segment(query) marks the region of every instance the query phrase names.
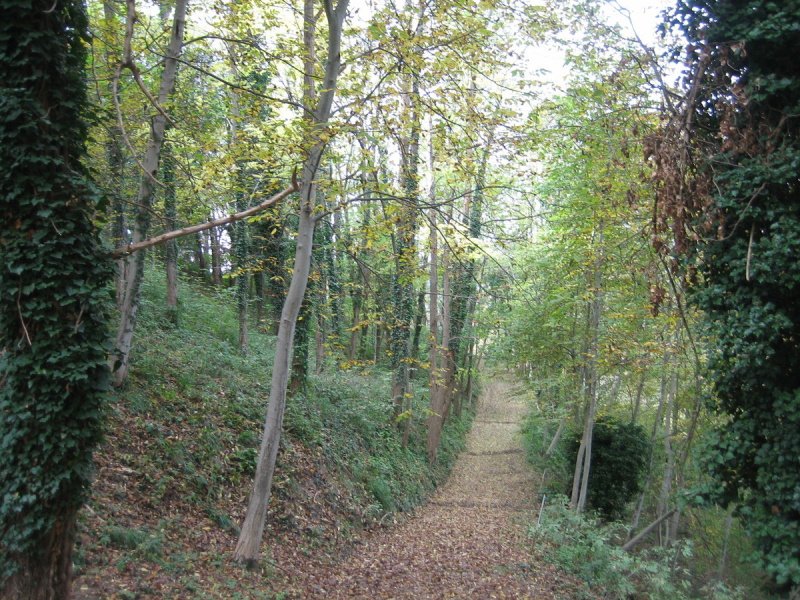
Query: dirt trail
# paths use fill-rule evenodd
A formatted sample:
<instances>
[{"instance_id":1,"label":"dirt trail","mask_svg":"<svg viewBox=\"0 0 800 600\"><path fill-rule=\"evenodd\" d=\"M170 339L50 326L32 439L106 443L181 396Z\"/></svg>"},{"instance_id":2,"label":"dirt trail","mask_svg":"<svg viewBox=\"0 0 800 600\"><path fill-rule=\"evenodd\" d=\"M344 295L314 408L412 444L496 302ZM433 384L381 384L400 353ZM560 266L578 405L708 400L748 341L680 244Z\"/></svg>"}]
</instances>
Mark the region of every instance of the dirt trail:
<instances>
[{"instance_id":1,"label":"dirt trail","mask_svg":"<svg viewBox=\"0 0 800 600\"><path fill-rule=\"evenodd\" d=\"M533 563L525 544L524 527L534 518L536 507L535 476L525 459L518 428L528 409L523 401L517 398L508 382L496 379L489 382L480 401L474 425L468 436L466 449L459 458L447 483L407 521L392 529L369 536L340 564L305 575L303 598L564 598L563 580L552 567Z\"/></svg>"}]
</instances>

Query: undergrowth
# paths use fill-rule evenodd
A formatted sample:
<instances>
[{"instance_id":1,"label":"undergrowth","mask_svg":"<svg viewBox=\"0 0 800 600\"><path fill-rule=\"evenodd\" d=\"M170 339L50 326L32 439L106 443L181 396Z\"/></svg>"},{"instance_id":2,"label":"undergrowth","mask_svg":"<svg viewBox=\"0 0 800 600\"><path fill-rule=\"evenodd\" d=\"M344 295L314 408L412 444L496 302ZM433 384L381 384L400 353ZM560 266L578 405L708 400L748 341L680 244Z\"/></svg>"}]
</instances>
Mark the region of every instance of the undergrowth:
<instances>
[{"instance_id":1,"label":"undergrowth","mask_svg":"<svg viewBox=\"0 0 800 600\"><path fill-rule=\"evenodd\" d=\"M543 475L539 491L545 506L538 523L530 526L529 533L536 547L548 561L579 577L584 581L586 597L619 598L662 598L666 599L701 598L712 600L736 600L740 598L771 598L763 589L764 576L750 564L753 549L737 524L730 536L728 564L724 577L720 577L719 569L724 511L703 509L702 515L688 506L682 519L685 529L681 541L668 548L643 544L633 552L624 551L621 546L627 538L629 525L621 521L604 522L594 514L577 514L568 507L568 500L564 494L571 486L575 457L569 453L569 439L575 435L567 429L550 455L545 455L559 423L532 409L523 425L523 439L529 462Z\"/></svg>"},{"instance_id":2,"label":"undergrowth","mask_svg":"<svg viewBox=\"0 0 800 600\"><path fill-rule=\"evenodd\" d=\"M209 592L200 596L179 582L209 590L226 589L235 580L241 597L249 597L237 571L231 572L225 553L235 539L249 493L268 399L275 336L252 330L249 353L242 355L237 348L238 323L231 290L208 290L182 281L179 327L174 324L165 307L162 275L151 268L146 274L129 382L110 399L108 439L97 457L98 471L94 497L82 519L75 566L87 589L103 580L115 594L123 588L139 594L191 594L195 597L230 597L228 593ZM265 540L293 536L293 550L303 553L334 548L358 530L384 521L392 512L408 510L421 502L445 476L462 445L472 416L467 410L461 419L453 417L444 430L439 462L433 469L427 463L425 445L426 388L416 389L409 445L403 446L401 432L392 420L389 373L380 369L341 371L329 364L327 373L311 375L303 391L288 400ZM277 568L267 557L262 575ZM77 597L104 597L99 590L82 594Z\"/></svg>"}]
</instances>

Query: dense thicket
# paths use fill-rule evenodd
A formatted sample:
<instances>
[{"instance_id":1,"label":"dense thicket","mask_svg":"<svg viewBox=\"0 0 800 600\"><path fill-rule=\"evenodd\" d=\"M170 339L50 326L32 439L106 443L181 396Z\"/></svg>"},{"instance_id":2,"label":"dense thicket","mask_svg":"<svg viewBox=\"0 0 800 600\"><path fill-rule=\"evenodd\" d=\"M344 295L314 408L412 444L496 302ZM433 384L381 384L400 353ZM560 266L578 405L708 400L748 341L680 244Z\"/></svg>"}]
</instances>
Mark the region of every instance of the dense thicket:
<instances>
[{"instance_id":1,"label":"dense thicket","mask_svg":"<svg viewBox=\"0 0 800 600\"><path fill-rule=\"evenodd\" d=\"M641 490L647 465L647 457L652 451L647 435L643 427L634 423L622 422L606 417L601 417L595 422L593 430L593 450L592 463L588 481L588 507L599 512L605 519L616 520L624 518L627 506ZM570 457L574 463L580 444L580 436L574 433L569 440Z\"/></svg>"},{"instance_id":2,"label":"dense thicket","mask_svg":"<svg viewBox=\"0 0 800 600\"><path fill-rule=\"evenodd\" d=\"M674 133L680 130L693 141L684 161L662 170L661 212L674 218L678 252L688 252L688 277L693 280L692 302L702 310L709 343L709 371L714 387L713 408L724 417L711 438L704 460L713 479L709 497L736 504L744 523L758 542L766 568L780 586L800 585L800 306L797 301L800 284L800 83L795 62L800 50L800 1L778 2L680 2L670 25L679 27L689 40L687 88L692 90Z\"/></svg>"},{"instance_id":3,"label":"dense thicket","mask_svg":"<svg viewBox=\"0 0 800 600\"><path fill-rule=\"evenodd\" d=\"M64 598L68 596L75 518L88 490L92 451L100 436L103 392L106 382L107 324L103 307L108 298L105 288L110 272L93 220L99 201L82 165L86 139L84 70L86 57L87 23L81 2L3 0L0 30L0 218L4 226L0 240L0 477L0 595L5 598Z\"/></svg>"}]
</instances>

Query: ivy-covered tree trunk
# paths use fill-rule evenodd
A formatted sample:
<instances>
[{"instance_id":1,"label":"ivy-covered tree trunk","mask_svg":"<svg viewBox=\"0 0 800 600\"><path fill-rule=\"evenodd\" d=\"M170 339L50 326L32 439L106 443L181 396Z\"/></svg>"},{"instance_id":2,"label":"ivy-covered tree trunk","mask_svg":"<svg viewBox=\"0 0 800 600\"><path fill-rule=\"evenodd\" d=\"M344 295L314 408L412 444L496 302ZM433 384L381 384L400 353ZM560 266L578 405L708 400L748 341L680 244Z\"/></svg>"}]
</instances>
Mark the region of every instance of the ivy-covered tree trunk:
<instances>
[{"instance_id":1,"label":"ivy-covered tree trunk","mask_svg":"<svg viewBox=\"0 0 800 600\"><path fill-rule=\"evenodd\" d=\"M800 182L797 177L800 160L800 84L796 62L800 49L800 4L795 0L780 2L701 2L693 0L678 5L673 22L686 37L691 75L681 114L666 124L654 153L659 179L657 244L689 259L688 277L695 283L690 299L703 313L710 340L708 368L715 394L713 408L722 416L705 452L705 468L714 481L707 498L738 505L737 509L761 553L762 563L777 584L787 589L800 586L800 330Z\"/></svg>"},{"instance_id":2,"label":"ivy-covered tree trunk","mask_svg":"<svg viewBox=\"0 0 800 600\"><path fill-rule=\"evenodd\" d=\"M101 436L104 391L108 383L106 305L111 300L107 286L111 278L111 262L100 243L99 230L93 220L100 202L81 162L87 137L84 68L89 37L83 4L67 0L2 0L0 26L0 177L0 320L0 596L15 600L52 600L69 598L75 518L89 490L93 450Z\"/></svg>"},{"instance_id":3,"label":"ivy-covered tree trunk","mask_svg":"<svg viewBox=\"0 0 800 600\"><path fill-rule=\"evenodd\" d=\"M243 354L247 354L249 350L249 322L248 315L249 311L250 251L250 234L247 220L242 220L235 223L232 228L232 249L233 266L236 278L236 299L239 330L238 343L239 351ZM240 212L248 209L248 202L245 191L248 187L250 174L247 163L240 158L236 162L236 190L234 191L236 212ZM229 96L231 105L230 132L230 146L236 150L237 145L247 141L247 135L240 136L240 128L242 119L238 92L230 89ZM236 74L236 68L234 64L233 69Z\"/></svg>"},{"instance_id":4,"label":"ivy-covered tree trunk","mask_svg":"<svg viewBox=\"0 0 800 600\"><path fill-rule=\"evenodd\" d=\"M390 340L391 364L393 374L391 391L395 417L405 410L409 391L411 330L414 308L414 281L417 271L417 257L415 236L417 231L417 209L419 189L418 180L420 125L418 103L419 86L418 77L412 73L408 93L404 95L406 101L405 108L409 131L402 144L402 173L403 187L406 198L399 210L398 222L395 237L395 271L392 282L393 309Z\"/></svg>"}]
</instances>

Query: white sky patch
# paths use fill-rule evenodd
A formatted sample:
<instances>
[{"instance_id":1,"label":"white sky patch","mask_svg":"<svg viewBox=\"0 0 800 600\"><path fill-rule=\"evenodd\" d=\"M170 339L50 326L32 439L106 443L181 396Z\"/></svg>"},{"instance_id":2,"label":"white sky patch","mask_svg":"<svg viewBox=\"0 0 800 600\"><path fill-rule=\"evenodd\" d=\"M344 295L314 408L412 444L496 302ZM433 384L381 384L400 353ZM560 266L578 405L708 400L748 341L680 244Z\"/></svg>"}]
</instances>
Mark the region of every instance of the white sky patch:
<instances>
[{"instance_id":1,"label":"white sky patch","mask_svg":"<svg viewBox=\"0 0 800 600\"><path fill-rule=\"evenodd\" d=\"M662 18L661 13L674 4L674 0L610 0L601 8L601 13L606 23L619 26L623 37L633 40L638 39L645 45L655 49L658 54L662 46L657 30ZM545 84L549 86L547 93L551 96L563 91L569 79L569 70L564 64L564 50L553 45L543 44L527 49L526 56L529 60L531 70L539 72Z\"/></svg>"}]
</instances>

